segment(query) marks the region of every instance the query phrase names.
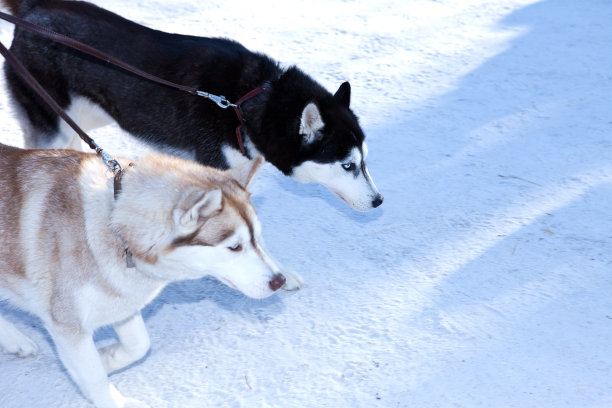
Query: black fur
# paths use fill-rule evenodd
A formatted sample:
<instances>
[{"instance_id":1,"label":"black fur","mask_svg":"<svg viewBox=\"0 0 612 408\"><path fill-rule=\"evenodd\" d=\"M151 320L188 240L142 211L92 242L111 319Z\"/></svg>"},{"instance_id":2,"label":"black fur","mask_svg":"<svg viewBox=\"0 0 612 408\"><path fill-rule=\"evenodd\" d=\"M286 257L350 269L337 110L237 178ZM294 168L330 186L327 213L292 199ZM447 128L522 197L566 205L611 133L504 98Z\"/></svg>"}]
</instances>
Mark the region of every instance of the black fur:
<instances>
[{"instance_id":1,"label":"black fur","mask_svg":"<svg viewBox=\"0 0 612 408\"><path fill-rule=\"evenodd\" d=\"M266 84L267 91L244 104L248 137L265 158L288 176L295 166L307 160L330 162L343 159L354 146L361 147L364 135L355 116L349 108L350 86L345 82L334 96L296 67L281 69L278 63L263 54L252 52L233 40L171 34L144 27L87 2L51 0L1 0L15 15L81 41L143 70L177 83L192 86L215 95L225 95L232 103L256 87ZM212 102L138 77L104 62L20 29L16 28L11 49L63 108L69 106L71 94L81 95L100 105L127 132L157 146L194 150L196 161L219 168L228 166L221 152L222 146L228 144L238 149L234 130L239 121L232 109L222 110ZM15 100L27 113L29 119L39 135L52 135L58 131L59 119L6 64L5 71L9 88ZM325 123L322 136L312 143L304 143L299 131L301 112L309 102L316 102Z\"/></svg>"}]
</instances>

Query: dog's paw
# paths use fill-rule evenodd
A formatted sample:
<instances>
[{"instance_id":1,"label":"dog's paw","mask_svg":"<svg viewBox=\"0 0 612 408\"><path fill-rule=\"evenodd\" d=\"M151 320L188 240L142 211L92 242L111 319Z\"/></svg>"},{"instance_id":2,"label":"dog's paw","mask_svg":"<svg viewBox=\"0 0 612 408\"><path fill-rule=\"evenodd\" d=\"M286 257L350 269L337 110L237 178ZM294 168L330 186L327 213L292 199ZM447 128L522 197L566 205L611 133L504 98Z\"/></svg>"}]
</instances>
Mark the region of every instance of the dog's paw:
<instances>
[{"instance_id":1,"label":"dog's paw","mask_svg":"<svg viewBox=\"0 0 612 408\"><path fill-rule=\"evenodd\" d=\"M126 349L121 343L117 343L98 350L103 364L107 373L111 373L126 367L144 356L148 350L148 346L140 347L141 348Z\"/></svg>"},{"instance_id":2,"label":"dog's paw","mask_svg":"<svg viewBox=\"0 0 612 408\"><path fill-rule=\"evenodd\" d=\"M25 357L37 354L38 346L30 339L17 330L15 330L8 333L2 333L5 335L2 340L1 344L5 352L10 354L14 354L20 357Z\"/></svg>"},{"instance_id":3,"label":"dog's paw","mask_svg":"<svg viewBox=\"0 0 612 408\"><path fill-rule=\"evenodd\" d=\"M282 288L283 289L289 291L295 291L300 289L304 287L305 283L302 277L297 273L290 270L283 270L282 273L285 277L286 281Z\"/></svg>"},{"instance_id":4,"label":"dog's paw","mask_svg":"<svg viewBox=\"0 0 612 408\"><path fill-rule=\"evenodd\" d=\"M124 398L123 403L120 408L151 408L150 405L138 400L130 398Z\"/></svg>"},{"instance_id":5,"label":"dog's paw","mask_svg":"<svg viewBox=\"0 0 612 408\"><path fill-rule=\"evenodd\" d=\"M119 350L121 350L121 345L122 344L119 343L104 347L98 350L100 357L105 369L108 374L121 368L125 366L122 362L117 359L116 355Z\"/></svg>"},{"instance_id":6,"label":"dog's paw","mask_svg":"<svg viewBox=\"0 0 612 408\"><path fill-rule=\"evenodd\" d=\"M151 408L149 405L141 401L132 398L124 397L117 389L113 384L109 384L109 388L111 399L112 397L113 405L111 406L115 406L119 408Z\"/></svg>"}]
</instances>

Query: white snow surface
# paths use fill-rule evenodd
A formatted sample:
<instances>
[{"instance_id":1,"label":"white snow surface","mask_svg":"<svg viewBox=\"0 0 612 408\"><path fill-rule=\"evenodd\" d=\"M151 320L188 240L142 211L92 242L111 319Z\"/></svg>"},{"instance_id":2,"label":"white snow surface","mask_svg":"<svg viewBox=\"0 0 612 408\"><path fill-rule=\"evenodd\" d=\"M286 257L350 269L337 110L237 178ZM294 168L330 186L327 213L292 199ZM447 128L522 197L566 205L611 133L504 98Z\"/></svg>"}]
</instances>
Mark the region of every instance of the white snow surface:
<instances>
[{"instance_id":1,"label":"white snow surface","mask_svg":"<svg viewBox=\"0 0 612 408\"><path fill-rule=\"evenodd\" d=\"M368 213L356 213L321 186L298 184L267 164L251 187L269 250L284 265L301 273L308 286L297 292L284 292L262 301L251 300L211 278L170 285L143 313L153 344L146 358L110 377L122 393L159 408L242 407L505 407L612 408L612 25L611 0L448 0L310 1L98 0L97 4L150 27L178 33L230 37L287 65L296 64L333 92L346 79L353 86L352 105L367 135L370 172L386 200L381 207ZM89 406L65 372L40 321L1 302L0 312L41 346L38 355L26 359L0 353L0 408ZM110 154L138 157L146 149L112 126L91 133ZM23 144L2 76L0 87L0 139L4 144ZM100 346L116 341L108 327L95 334ZM13 26L0 22L0 40L9 45Z\"/></svg>"}]
</instances>

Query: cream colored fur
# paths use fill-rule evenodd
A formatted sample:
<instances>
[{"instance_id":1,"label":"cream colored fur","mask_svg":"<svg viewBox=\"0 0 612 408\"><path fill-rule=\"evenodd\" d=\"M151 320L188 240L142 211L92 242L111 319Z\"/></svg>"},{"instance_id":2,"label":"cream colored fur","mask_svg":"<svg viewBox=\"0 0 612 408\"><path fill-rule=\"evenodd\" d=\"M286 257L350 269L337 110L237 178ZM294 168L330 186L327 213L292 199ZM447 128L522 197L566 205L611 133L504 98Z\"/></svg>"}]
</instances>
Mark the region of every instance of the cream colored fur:
<instances>
[{"instance_id":1,"label":"cream colored fur","mask_svg":"<svg viewBox=\"0 0 612 408\"><path fill-rule=\"evenodd\" d=\"M127 161L120 160L125 171L122 181L122 191L117 200L113 198L112 175L95 155L63 150L26 150L0 145L0 292L0 296L41 318L54 341L61 361L84 395L98 408L145 407L144 403L124 397L109 382L107 373L120 369L143 357L149 348L149 338L140 312L170 281L199 278L210 274L251 297L262 298L270 295L286 281L276 265L263 249L260 226L246 188L261 162L257 160L223 173L191 162L163 155L150 155L129 166ZM24 356L36 353L36 345L0 315L0 345L5 351ZM93 330L110 323L120 339L116 344L97 351L92 338ZM290 277L285 288L294 289L302 283L298 277ZM126 247L132 252L135 268L127 268Z\"/></svg>"}]
</instances>

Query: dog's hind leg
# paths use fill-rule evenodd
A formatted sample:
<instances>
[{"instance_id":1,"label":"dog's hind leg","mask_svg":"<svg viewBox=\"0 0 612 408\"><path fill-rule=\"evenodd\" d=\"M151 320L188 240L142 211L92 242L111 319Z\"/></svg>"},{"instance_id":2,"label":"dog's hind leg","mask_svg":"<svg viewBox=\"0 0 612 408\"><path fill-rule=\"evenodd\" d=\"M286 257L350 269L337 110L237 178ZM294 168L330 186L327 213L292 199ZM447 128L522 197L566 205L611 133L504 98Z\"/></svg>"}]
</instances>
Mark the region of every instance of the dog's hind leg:
<instances>
[{"instance_id":1,"label":"dog's hind leg","mask_svg":"<svg viewBox=\"0 0 612 408\"><path fill-rule=\"evenodd\" d=\"M75 131L67 124L36 94L30 88L11 68L7 66L5 70L8 88L12 96L12 104L22 130L24 138L24 147L30 149L42 148L47 149L55 149L68 148L83 151L85 146ZM83 130L88 131L112 123L113 119L98 105L92 102L87 98L76 95L71 95L62 85L62 81L58 80L56 86L50 86L46 89L54 99Z\"/></svg>"},{"instance_id":2,"label":"dog's hind leg","mask_svg":"<svg viewBox=\"0 0 612 408\"><path fill-rule=\"evenodd\" d=\"M68 331L61 327L51 326L49 331L55 343L58 354L64 366L83 394L98 408L143 408L149 406L139 401L123 397L119 392L110 382L92 338L92 333L85 333L81 330L74 330Z\"/></svg>"},{"instance_id":3,"label":"dog's hind leg","mask_svg":"<svg viewBox=\"0 0 612 408\"><path fill-rule=\"evenodd\" d=\"M60 134L59 123L60 118L23 80L10 66L5 65L5 70L7 87L12 96L11 101L19 123L22 129L24 138L24 147L29 149L38 148L60 148L70 141L63 141ZM67 107L70 103L70 98L68 93L61 86L46 89L61 107Z\"/></svg>"},{"instance_id":4,"label":"dog's hind leg","mask_svg":"<svg viewBox=\"0 0 612 408\"><path fill-rule=\"evenodd\" d=\"M105 368L108 373L121 369L144 357L149 349L150 345L150 340L141 313L137 314L123 322L113 325L120 342L107 347L100 350L101 359Z\"/></svg>"},{"instance_id":5,"label":"dog's hind leg","mask_svg":"<svg viewBox=\"0 0 612 408\"><path fill-rule=\"evenodd\" d=\"M100 106L92 102L88 98L72 95L70 106L66 109L66 113L76 122L78 126L86 132L115 122ZM79 136L64 120L59 121L59 135L56 139L63 144L62 148L67 148L75 150L87 150L86 146Z\"/></svg>"},{"instance_id":6,"label":"dog's hind leg","mask_svg":"<svg viewBox=\"0 0 612 408\"><path fill-rule=\"evenodd\" d=\"M13 324L6 320L0 315L0 344L5 352L23 357L36 354L38 349L36 344L26 336L19 331Z\"/></svg>"}]
</instances>

